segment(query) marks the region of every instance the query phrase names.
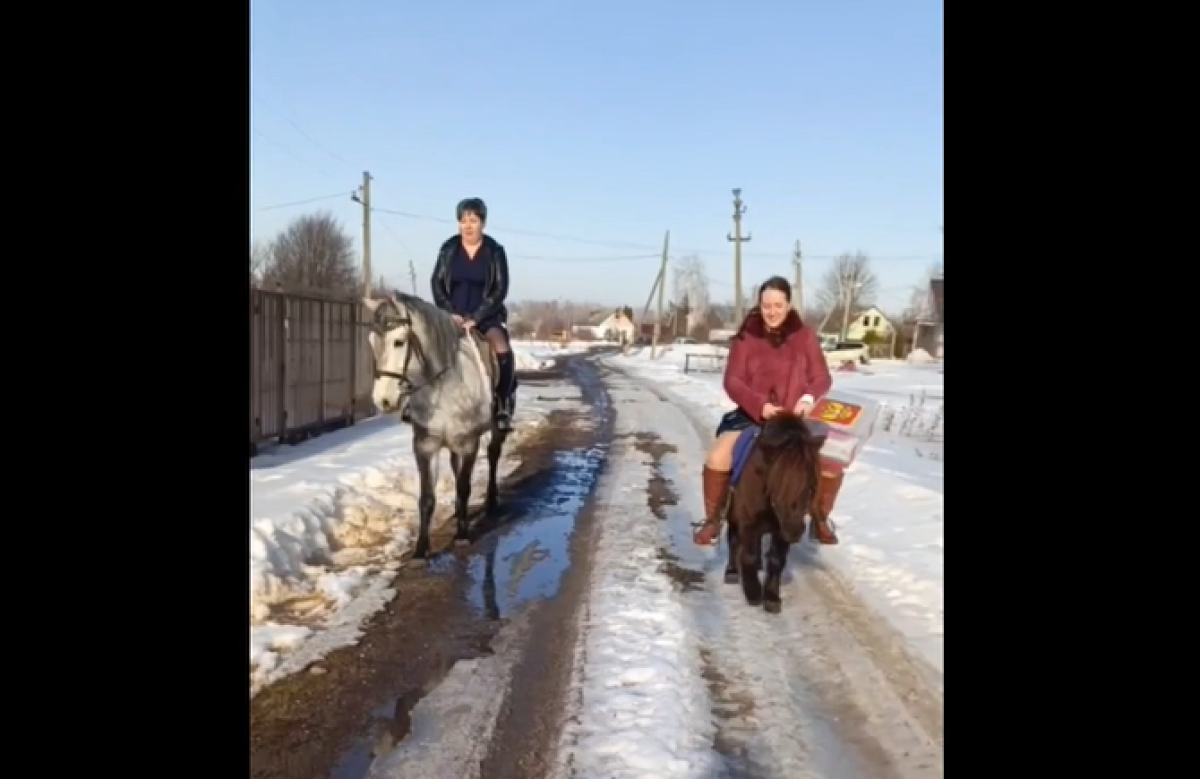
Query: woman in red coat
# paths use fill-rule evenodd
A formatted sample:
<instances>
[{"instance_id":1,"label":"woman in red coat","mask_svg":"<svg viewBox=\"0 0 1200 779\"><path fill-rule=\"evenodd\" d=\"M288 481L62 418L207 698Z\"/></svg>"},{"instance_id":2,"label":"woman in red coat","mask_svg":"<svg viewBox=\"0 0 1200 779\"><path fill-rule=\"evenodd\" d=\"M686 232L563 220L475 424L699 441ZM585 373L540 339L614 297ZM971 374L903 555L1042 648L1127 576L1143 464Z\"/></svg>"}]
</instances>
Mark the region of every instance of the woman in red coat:
<instances>
[{"instance_id":1,"label":"woman in red coat","mask_svg":"<svg viewBox=\"0 0 1200 779\"><path fill-rule=\"evenodd\" d=\"M703 472L703 490L706 518L695 534L695 543L703 545L715 544L719 536L723 513L729 494L734 444L744 430L758 425L783 410L799 414L807 413L819 399L829 391L832 381L825 357L815 334L791 307L792 287L785 278L776 276L765 281L758 291L758 304L747 316L731 344L724 376L724 390L738 408L724 415L717 429L716 438L707 456ZM831 507L841 483L841 476L823 477L817 497ZM837 544L837 538L828 524L813 522L812 535L821 544Z\"/></svg>"}]
</instances>

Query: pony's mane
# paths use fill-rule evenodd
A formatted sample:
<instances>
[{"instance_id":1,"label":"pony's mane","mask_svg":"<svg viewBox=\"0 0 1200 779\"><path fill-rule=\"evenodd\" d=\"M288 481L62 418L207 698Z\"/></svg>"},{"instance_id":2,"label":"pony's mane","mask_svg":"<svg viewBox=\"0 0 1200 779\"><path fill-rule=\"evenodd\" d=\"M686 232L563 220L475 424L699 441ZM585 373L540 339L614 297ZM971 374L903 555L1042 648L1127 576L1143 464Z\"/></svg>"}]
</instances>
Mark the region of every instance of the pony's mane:
<instances>
[{"instance_id":1,"label":"pony's mane","mask_svg":"<svg viewBox=\"0 0 1200 779\"><path fill-rule=\"evenodd\" d=\"M463 331L455 323L449 314L417 296L395 291L392 297L396 304L402 307L413 319L414 329L418 331L423 360L425 379L429 380L457 364L460 339Z\"/></svg>"},{"instance_id":2,"label":"pony's mane","mask_svg":"<svg viewBox=\"0 0 1200 779\"><path fill-rule=\"evenodd\" d=\"M813 434L801 416L788 413L779 413L763 426L758 442L771 465L766 480L767 491L774 501L785 506L795 505L803 500L806 505L810 502L820 478L819 451L822 440ZM798 478L801 473L808 478Z\"/></svg>"}]
</instances>

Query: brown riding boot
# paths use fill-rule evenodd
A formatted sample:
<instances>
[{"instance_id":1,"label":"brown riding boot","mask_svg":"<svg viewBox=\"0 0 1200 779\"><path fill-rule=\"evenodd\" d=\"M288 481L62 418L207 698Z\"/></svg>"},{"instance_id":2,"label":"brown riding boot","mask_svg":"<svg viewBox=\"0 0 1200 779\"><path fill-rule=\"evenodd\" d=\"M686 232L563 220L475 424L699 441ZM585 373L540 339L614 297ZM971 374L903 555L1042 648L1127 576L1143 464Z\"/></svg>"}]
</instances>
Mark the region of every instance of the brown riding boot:
<instances>
[{"instance_id":1,"label":"brown riding boot","mask_svg":"<svg viewBox=\"0 0 1200 779\"><path fill-rule=\"evenodd\" d=\"M731 476L730 472L719 471L704 467L703 472L703 494L705 510L705 521L694 533L694 543L703 546L710 546L718 543L724 512L729 495Z\"/></svg>"},{"instance_id":2,"label":"brown riding boot","mask_svg":"<svg viewBox=\"0 0 1200 779\"><path fill-rule=\"evenodd\" d=\"M839 540L833 528L829 518L845 475L840 471L822 471L816 499L820 511L815 512L810 527L810 537L815 541L823 545L837 545ZM817 519L816 512L824 517L824 521Z\"/></svg>"}]
</instances>

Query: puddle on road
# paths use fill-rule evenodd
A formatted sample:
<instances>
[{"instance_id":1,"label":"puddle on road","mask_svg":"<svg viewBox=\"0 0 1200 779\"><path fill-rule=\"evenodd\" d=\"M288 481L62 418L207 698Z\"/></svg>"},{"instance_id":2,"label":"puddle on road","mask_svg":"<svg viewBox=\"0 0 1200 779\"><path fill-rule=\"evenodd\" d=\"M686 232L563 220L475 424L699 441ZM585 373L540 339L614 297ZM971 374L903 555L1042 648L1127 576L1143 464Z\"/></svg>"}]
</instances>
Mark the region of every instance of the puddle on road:
<instances>
[{"instance_id":1,"label":"puddle on road","mask_svg":"<svg viewBox=\"0 0 1200 779\"><path fill-rule=\"evenodd\" d=\"M513 612L533 601L555 596L571 563L570 544L576 520L591 495L607 455L608 443L600 441L607 417L606 403L590 403L588 409L552 410L546 424L522 445L522 463L507 479L501 491L501 511L494 517L476 517L472 535L479 540L464 552L441 554L423 569L403 568L397 583L402 592L409 577L465 577L459 601L475 616L456 619L451 635L440 635L435 639L443 654L438 671L427 676L422 688L410 690L372 712L370 727L329 773L329 779L364 779L376 757L390 752L409 735L411 709L439 685L457 661L491 655L490 643L496 631Z\"/></svg>"},{"instance_id":2,"label":"puddle on road","mask_svg":"<svg viewBox=\"0 0 1200 779\"><path fill-rule=\"evenodd\" d=\"M481 584L472 593L471 602L490 619L500 619L531 600L549 597L556 594L564 573L570 565L569 546L577 515L583 507L595 484L607 450L607 446L595 445L587 448L555 453L552 481L522 514L521 519L500 529L492 538L487 539L485 553L476 555L468 567L472 578Z\"/></svg>"}]
</instances>

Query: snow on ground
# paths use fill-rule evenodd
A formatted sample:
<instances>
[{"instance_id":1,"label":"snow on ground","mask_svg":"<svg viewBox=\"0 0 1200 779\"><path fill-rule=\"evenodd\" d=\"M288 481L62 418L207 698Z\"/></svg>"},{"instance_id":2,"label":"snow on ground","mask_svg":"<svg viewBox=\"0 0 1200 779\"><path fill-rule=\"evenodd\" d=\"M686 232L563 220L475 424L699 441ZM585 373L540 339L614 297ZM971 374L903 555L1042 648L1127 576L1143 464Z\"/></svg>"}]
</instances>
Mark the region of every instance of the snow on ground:
<instances>
[{"instance_id":1,"label":"snow on ground","mask_svg":"<svg viewBox=\"0 0 1200 779\"><path fill-rule=\"evenodd\" d=\"M415 541L417 478L412 451L411 430L393 417L377 417L292 447L280 447L250 460L250 595L251 617L250 655L252 692L313 662L331 650L357 641L361 622L388 601L398 559ZM517 411L516 430L505 448L510 454L525 436L546 420L542 408L525 402ZM453 478L445 452L438 473L439 508L433 524L452 513ZM486 485L486 460L482 458L475 471L474 500L482 501ZM500 464L502 478L519 465L509 457Z\"/></svg>"},{"instance_id":2,"label":"snow on ground","mask_svg":"<svg viewBox=\"0 0 1200 779\"><path fill-rule=\"evenodd\" d=\"M861 595L906 637L913 647L938 670L943 669L944 623L944 426L943 422L944 378L940 365L911 365L889 361L876 361L851 373L834 372L834 391L858 394L878 401L882 408L876 430L848 472L833 515L842 544L821 549L821 558L833 564ZM673 394L680 400L702 410L714 427L721 414L733 407L721 387L722 375L717 371L683 373L684 354L717 352L718 347L704 346L673 346L656 360L650 360L648 347L628 356L613 356L608 362Z\"/></svg>"},{"instance_id":3,"label":"snow on ground","mask_svg":"<svg viewBox=\"0 0 1200 779\"><path fill-rule=\"evenodd\" d=\"M602 342L571 341L565 344L558 342L517 340L513 339L513 350L515 357L516 369L520 371L532 371L549 369L557 362L556 358L586 351L598 345L603 345Z\"/></svg>"}]
</instances>

